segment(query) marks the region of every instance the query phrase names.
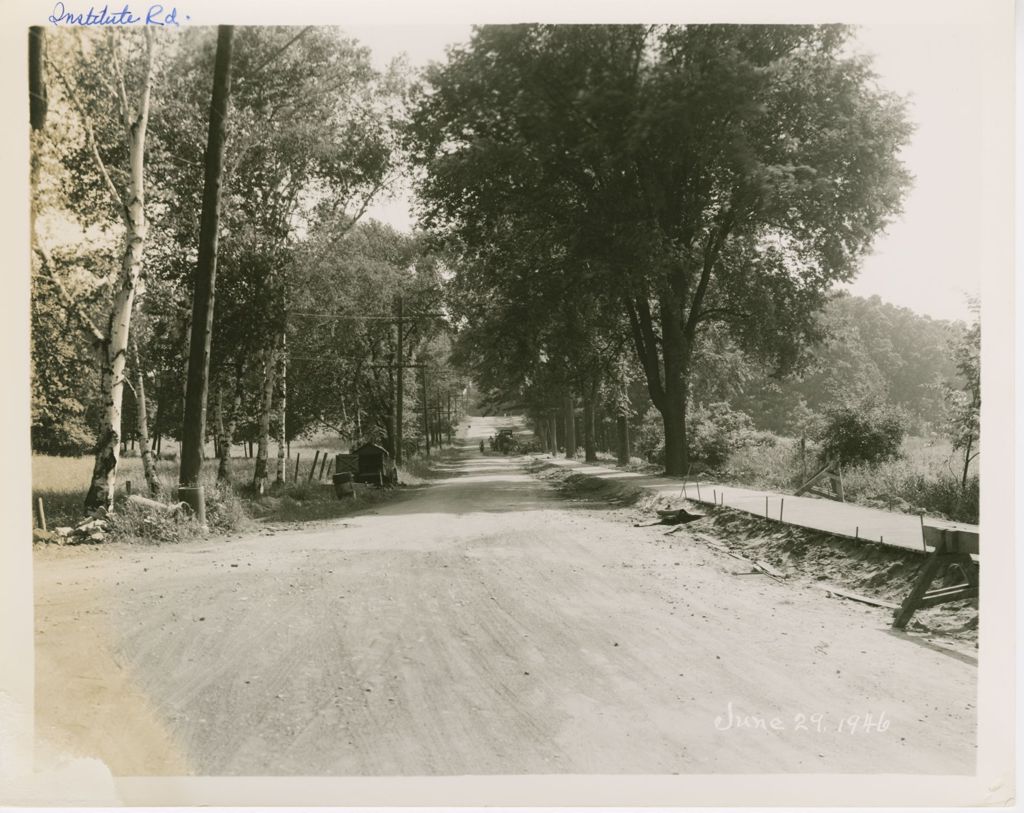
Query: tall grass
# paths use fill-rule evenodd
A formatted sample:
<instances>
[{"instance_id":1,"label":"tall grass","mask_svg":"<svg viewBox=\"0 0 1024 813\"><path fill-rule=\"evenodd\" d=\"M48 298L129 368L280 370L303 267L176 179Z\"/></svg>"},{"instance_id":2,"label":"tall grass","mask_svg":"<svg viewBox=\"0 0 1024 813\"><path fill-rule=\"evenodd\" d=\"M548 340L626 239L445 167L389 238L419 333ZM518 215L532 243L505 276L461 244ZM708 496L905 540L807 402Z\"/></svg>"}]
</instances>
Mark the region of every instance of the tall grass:
<instances>
[{"instance_id":1,"label":"tall grass","mask_svg":"<svg viewBox=\"0 0 1024 813\"><path fill-rule=\"evenodd\" d=\"M954 520L973 523L978 522L978 500L979 492L978 459L972 462L966 489L961 486L959 456L948 441L912 437L905 440L899 458L881 464L843 467L843 484L847 500L891 510L938 515ZM795 489L817 470L817 449L810 443L802 455L798 440L780 437L774 446L754 446L733 451L720 475L726 478L747 485L783 491Z\"/></svg>"}]
</instances>

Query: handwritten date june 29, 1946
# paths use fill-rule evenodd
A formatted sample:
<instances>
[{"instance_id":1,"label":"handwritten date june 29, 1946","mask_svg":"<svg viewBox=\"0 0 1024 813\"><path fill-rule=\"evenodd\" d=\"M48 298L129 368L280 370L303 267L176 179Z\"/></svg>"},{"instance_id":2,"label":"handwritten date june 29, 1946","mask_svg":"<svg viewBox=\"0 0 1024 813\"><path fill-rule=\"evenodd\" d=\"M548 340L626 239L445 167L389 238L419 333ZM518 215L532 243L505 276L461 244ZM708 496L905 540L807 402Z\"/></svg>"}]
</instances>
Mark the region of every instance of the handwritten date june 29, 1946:
<instances>
[{"instance_id":1,"label":"handwritten date june 29, 1946","mask_svg":"<svg viewBox=\"0 0 1024 813\"><path fill-rule=\"evenodd\" d=\"M714 720L714 727L720 731L738 730L787 731L802 731L812 733L862 734L883 733L889 729L890 721L883 710L877 715L870 713L843 715L831 715L819 712L807 714L797 713L790 716L776 716L772 717L744 714L734 708L732 702L728 702L725 714L716 716Z\"/></svg>"},{"instance_id":2,"label":"handwritten date june 29, 1946","mask_svg":"<svg viewBox=\"0 0 1024 813\"><path fill-rule=\"evenodd\" d=\"M109 4L97 10L92 5L85 13L68 10L62 2L57 2L54 6L51 14L48 19L53 25L102 26L119 26L140 24L178 27L180 23L191 19L189 15L180 16L177 7L168 7L158 4L148 6L145 12L137 14L132 11L127 3L119 10L110 11Z\"/></svg>"}]
</instances>

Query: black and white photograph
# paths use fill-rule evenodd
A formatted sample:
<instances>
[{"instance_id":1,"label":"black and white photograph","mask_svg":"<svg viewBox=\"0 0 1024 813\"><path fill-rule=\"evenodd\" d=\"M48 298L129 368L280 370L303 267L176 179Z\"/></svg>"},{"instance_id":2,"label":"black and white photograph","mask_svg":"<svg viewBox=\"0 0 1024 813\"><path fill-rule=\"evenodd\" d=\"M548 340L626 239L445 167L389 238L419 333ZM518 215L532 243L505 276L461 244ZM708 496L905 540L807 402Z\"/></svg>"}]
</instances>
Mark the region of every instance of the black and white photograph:
<instances>
[{"instance_id":1,"label":"black and white photograph","mask_svg":"<svg viewBox=\"0 0 1024 813\"><path fill-rule=\"evenodd\" d=\"M857 16L853 7L744 16L735 4L580 8L562 18L537 6L365 12L313 3L259 14L245 6L67 2L19 3L6 102L14 292L5 304L11 412L4 619L10 675L0 686L0 802L15 804L624 804L735 804L1013 804L1015 702L1013 471L1013 6L999 2ZM437 781L399 799L403 781Z\"/></svg>"}]
</instances>

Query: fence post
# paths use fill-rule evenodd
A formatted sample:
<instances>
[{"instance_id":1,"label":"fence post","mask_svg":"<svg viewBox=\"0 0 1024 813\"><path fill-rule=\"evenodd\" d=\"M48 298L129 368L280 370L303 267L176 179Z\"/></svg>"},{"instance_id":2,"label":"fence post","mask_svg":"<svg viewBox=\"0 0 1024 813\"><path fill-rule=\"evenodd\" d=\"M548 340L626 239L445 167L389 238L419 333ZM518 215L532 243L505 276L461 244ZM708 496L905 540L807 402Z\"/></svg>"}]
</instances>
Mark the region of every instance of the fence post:
<instances>
[{"instance_id":1,"label":"fence post","mask_svg":"<svg viewBox=\"0 0 1024 813\"><path fill-rule=\"evenodd\" d=\"M315 473L317 464L320 454L318 449L315 454L314 460L308 477L307 482L311 482Z\"/></svg>"},{"instance_id":2,"label":"fence post","mask_svg":"<svg viewBox=\"0 0 1024 813\"><path fill-rule=\"evenodd\" d=\"M43 531L47 531L47 526L43 498L39 496L37 503L40 526Z\"/></svg>"},{"instance_id":3,"label":"fence post","mask_svg":"<svg viewBox=\"0 0 1024 813\"><path fill-rule=\"evenodd\" d=\"M293 482L298 482L299 469L301 454L297 452L295 462L295 467L294 471Z\"/></svg>"}]
</instances>

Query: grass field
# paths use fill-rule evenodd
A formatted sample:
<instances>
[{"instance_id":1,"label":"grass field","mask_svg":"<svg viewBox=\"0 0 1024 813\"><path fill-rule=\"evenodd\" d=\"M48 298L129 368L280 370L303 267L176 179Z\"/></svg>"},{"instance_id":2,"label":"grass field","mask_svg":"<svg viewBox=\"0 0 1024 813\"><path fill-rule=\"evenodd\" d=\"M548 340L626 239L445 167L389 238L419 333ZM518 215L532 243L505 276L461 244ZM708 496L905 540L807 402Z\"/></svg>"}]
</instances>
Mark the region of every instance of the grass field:
<instances>
[{"instance_id":1,"label":"grass field","mask_svg":"<svg viewBox=\"0 0 1024 813\"><path fill-rule=\"evenodd\" d=\"M317 438L310 441L291 444L291 457L286 463L288 481L284 487L275 486L261 499L249 490L255 467L255 458L246 458L240 445L233 448L232 477L235 491L246 514L275 521L296 521L331 518L352 510L352 505L335 500L329 474L331 470L330 457L339 452L347 452L350 446L338 438ZM38 498L42 497L48 528L73 525L81 519L94 461L92 457L63 457L32 455L32 504L35 512ZM142 462L139 455L130 453L121 457L118 472L115 502L126 493L126 482L131 482L133 493L146 494ZM174 444L165 444L161 454L164 458L155 462L164 495L173 495L178 481L179 465ZM430 476L427 462L413 457L400 473L404 485L420 485ZM216 485L217 463L211 446L207 451L209 458L203 464L202 481L209 492L230 501L230 496ZM269 463L272 481L277 467L276 446L272 444ZM361 489L361 500L375 500L380 497L375 489ZM231 506L233 518L240 506ZM316 467L311 480L310 473L315 459ZM298 481L294 480L298 463ZM325 455L329 461L323 465Z\"/></svg>"}]
</instances>

